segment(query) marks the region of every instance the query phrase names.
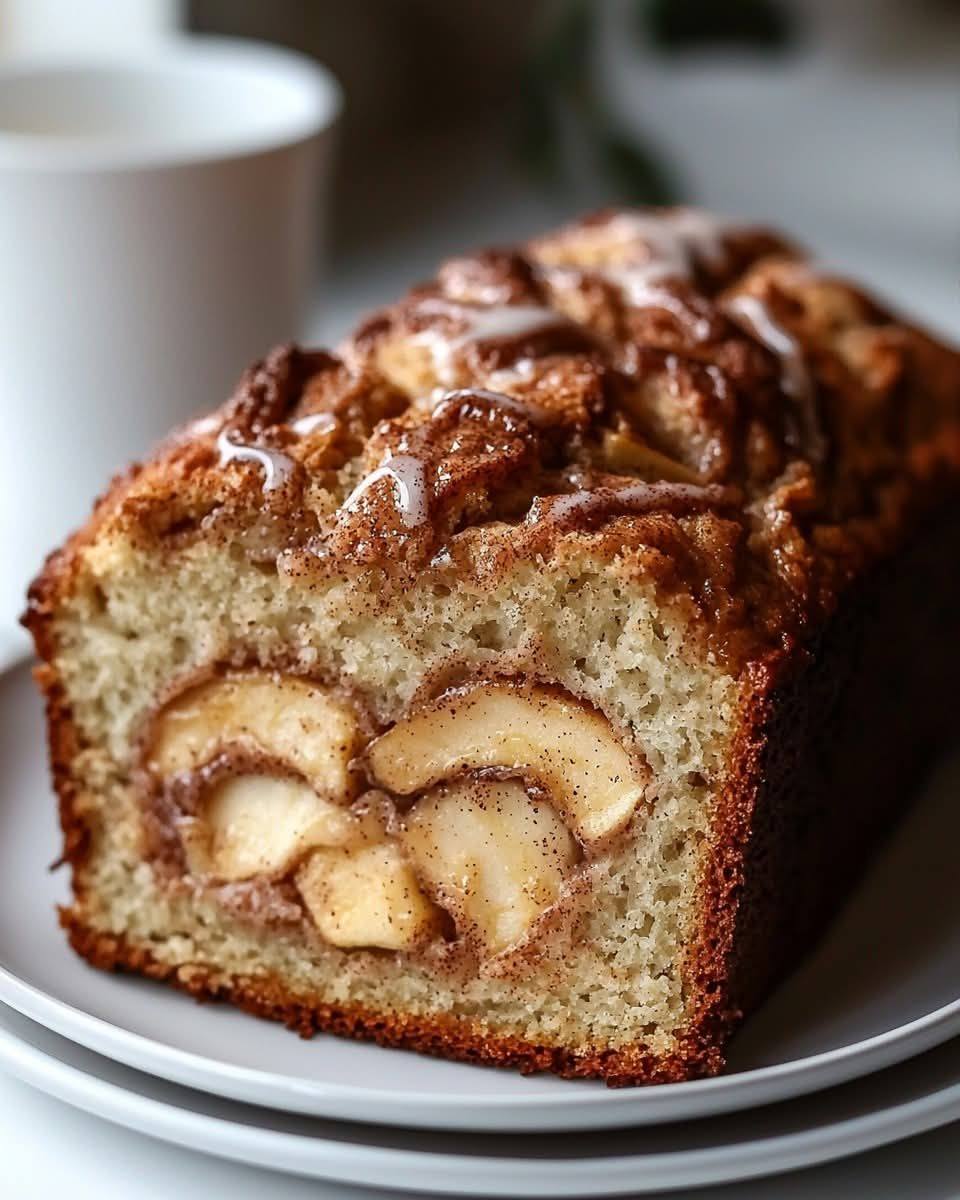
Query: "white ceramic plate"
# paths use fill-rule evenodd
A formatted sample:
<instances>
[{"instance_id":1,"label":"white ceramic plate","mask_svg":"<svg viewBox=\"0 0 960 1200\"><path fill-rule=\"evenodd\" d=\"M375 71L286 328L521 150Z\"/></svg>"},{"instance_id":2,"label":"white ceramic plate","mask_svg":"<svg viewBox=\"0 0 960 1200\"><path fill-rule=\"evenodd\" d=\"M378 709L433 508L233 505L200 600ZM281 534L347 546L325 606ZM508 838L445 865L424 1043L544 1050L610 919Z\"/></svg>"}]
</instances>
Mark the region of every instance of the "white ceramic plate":
<instances>
[{"instance_id":1,"label":"white ceramic plate","mask_svg":"<svg viewBox=\"0 0 960 1200\"><path fill-rule=\"evenodd\" d=\"M62 1035L138 1069L225 1097L298 1113L411 1127L506 1132L613 1128L712 1115L793 1097L864 1075L921 1052L960 1031L960 889L956 888L955 847L960 836L957 765L946 766L819 953L749 1024L734 1049L731 1074L717 1079L616 1092L588 1082L573 1082L450 1063L326 1036L306 1043L280 1027L220 1006L199 1006L168 987L93 971L67 949L53 915L53 904L65 896L66 879L44 871L60 848L41 744L40 711L25 667L0 676L0 813L0 999Z\"/></svg>"},{"instance_id":2,"label":"white ceramic plate","mask_svg":"<svg viewBox=\"0 0 960 1200\"><path fill-rule=\"evenodd\" d=\"M6 671L14 666L18 661L22 661L29 654L30 642L27 632L15 624L10 626L0 621L0 672Z\"/></svg>"},{"instance_id":3,"label":"white ceramic plate","mask_svg":"<svg viewBox=\"0 0 960 1200\"><path fill-rule=\"evenodd\" d=\"M0 1065L34 1086L95 1115L171 1143L253 1165L330 1180L424 1193L521 1197L587 1197L637 1194L768 1176L845 1157L935 1128L960 1116L960 1041L861 1081L754 1112L639 1130L519 1136L411 1131L299 1116L240 1104L188 1090L127 1068L62 1038L0 1005Z\"/></svg>"}]
</instances>

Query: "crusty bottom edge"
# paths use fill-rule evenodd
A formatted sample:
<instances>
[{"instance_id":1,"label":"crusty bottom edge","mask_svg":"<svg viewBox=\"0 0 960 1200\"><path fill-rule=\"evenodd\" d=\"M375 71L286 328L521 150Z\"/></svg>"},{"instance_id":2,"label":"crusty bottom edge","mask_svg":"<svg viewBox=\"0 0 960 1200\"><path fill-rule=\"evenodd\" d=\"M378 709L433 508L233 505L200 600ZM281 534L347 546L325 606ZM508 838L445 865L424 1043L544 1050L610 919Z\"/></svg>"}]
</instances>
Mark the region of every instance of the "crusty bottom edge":
<instances>
[{"instance_id":1,"label":"crusty bottom edge","mask_svg":"<svg viewBox=\"0 0 960 1200\"><path fill-rule=\"evenodd\" d=\"M602 1079L610 1088L676 1082L717 1074L724 1064L719 1047L701 1044L694 1038L686 1038L677 1052L661 1057L641 1047L578 1050L534 1044L514 1038L490 1034L480 1024L452 1018L415 1016L303 1001L273 977L237 977L225 981L215 967L198 964L175 966L159 962L146 947L133 945L124 935L102 932L86 924L73 909L61 908L58 916L73 949L91 965L105 971L132 973L171 984L200 1001L226 1002L255 1016L280 1022L306 1039L320 1033L374 1042L381 1046L411 1050L433 1057L520 1070L521 1074L551 1073L567 1079Z\"/></svg>"}]
</instances>

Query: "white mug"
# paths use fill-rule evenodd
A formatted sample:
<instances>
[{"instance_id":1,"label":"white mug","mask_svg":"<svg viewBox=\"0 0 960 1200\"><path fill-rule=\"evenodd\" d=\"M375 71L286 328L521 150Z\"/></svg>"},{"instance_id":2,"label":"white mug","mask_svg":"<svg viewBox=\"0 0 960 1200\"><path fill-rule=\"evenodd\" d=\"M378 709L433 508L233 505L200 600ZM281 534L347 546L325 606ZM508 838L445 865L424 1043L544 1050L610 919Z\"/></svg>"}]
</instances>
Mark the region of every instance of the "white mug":
<instances>
[{"instance_id":1,"label":"white mug","mask_svg":"<svg viewBox=\"0 0 960 1200\"><path fill-rule=\"evenodd\" d=\"M47 551L81 521L112 474L143 453L173 425L224 400L248 361L301 332L315 277L334 124L341 105L339 86L321 66L287 51L242 41L183 37L119 59L12 63L0 67L0 642L10 643L27 584Z\"/></svg>"}]
</instances>

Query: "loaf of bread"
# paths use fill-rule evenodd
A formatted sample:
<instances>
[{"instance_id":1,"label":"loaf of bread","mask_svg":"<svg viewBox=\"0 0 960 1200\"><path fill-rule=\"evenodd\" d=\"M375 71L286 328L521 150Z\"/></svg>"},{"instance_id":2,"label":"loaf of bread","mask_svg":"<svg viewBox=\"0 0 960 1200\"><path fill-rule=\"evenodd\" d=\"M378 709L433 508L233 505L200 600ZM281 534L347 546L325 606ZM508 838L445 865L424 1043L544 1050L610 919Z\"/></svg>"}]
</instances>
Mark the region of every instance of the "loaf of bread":
<instances>
[{"instance_id":1,"label":"loaf of bread","mask_svg":"<svg viewBox=\"0 0 960 1200\"><path fill-rule=\"evenodd\" d=\"M679 1080L718 1072L730 1034L817 937L950 731L958 646L957 487L960 476L960 357L816 267L779 237L682 210L605 212L529 244L448 260L433 281L370 318L334 353L281 347L251 369L225 406L173 434L150 461L115 480L86 526L52 556L31 591L25 622L35 638L74 901L60 915L73 947L97 967L135 971L290 1024L458 1058L630 1084Z\"/></svg>"}]
</instances>

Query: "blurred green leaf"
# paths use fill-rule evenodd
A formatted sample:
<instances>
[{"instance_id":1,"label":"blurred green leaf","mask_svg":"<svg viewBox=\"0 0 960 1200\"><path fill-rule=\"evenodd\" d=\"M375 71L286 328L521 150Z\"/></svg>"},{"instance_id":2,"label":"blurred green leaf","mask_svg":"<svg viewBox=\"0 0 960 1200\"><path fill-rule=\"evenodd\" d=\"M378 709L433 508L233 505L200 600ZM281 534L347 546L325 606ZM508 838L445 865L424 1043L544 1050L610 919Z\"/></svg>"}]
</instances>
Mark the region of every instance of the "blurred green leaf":
<instances>
[{"instance_id":1,"label":"blurred green leaf","mask_svg":"<svg viewBox=\"0 0 960 1200\"><path fill-rule=\"evenodd\" d=\"M658 48L665 51L680 51L714 45L738 45L778 51L790 46L795 31L791 15L785 5L777 0L637 0L637 19L643 34Z\"/></svg>"},{"instance_id":2,"label":"blurred green leaf","mask_svg":"<svg viewBox=\"0 0 960 1200\"><path fill-rule=\"evenodd\" d=\"M550 20L520 82L521 105L516 139L520 158L541 183L556 187L571 179L570 144L583 146L586 160L594 163L599 180L614 193L610 199L658 204L670 202L677 194L667 170L652 150L618 130L592 77L590 50L597 8L593 0L564 0L550 8Z\"/></svg>"},{"instance_id":3,"label":"blurred green leaf","mask_svg":"<svg viewBox=\"0 0 960 1200\"><path fill-rule=\"evenodd\" d=\"M633 141L629 141L618 133L608 131L599 136L597 147L597 152L602 166L619 192L618 198L628 202L661 205L675 202L677 193L668 171L657 155Z\"/></svg>"},{"instance_id":4,"label":"blurred green leaf","mask_svg":"<svg viewBox=\"0 0 960 1200\"><path fill-rule=\"evenodd\" d=\"M551 96L543 81L533 69L529 69L521 82L521 103L516 141L519 156L527 167L542 183L555 184L560 181L562 170L559 139Z\"/></svg>"},{"instance_id":5,"label":"blurred green leaf","mask_svg":"<svg viewBox=\"0 0 960 1200\"><path fill-rule=\"evenodd\" d=\"M536 70L559 87L578 88L587 72L589 47L591 40L594 14L591 10L591 0L564 0L546 31L540 44L536 51L534 65Z\"/></svg>"}]
</instances>

